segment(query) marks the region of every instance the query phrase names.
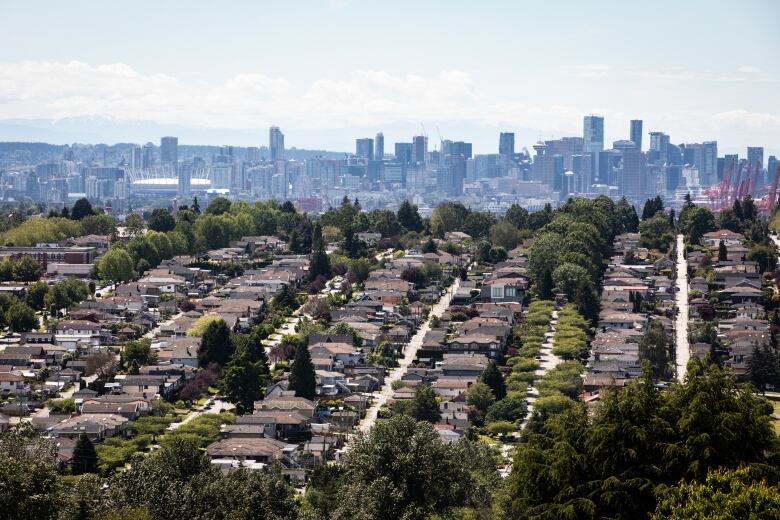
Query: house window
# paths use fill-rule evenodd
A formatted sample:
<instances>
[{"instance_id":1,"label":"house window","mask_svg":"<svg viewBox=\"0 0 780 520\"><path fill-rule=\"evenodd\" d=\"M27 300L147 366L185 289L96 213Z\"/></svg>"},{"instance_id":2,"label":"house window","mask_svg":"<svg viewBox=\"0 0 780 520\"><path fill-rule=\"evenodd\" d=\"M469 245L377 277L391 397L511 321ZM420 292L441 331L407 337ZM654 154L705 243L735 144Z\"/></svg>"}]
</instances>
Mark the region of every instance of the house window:
<instances>
[{"instance_id":1,"label":"house window","mask_svg":"<svg viewBox=\"0 0 780 520\"><path fill-rule=\"evenodd\" d=\"M502 298L504 294L503 287L501 286L493 286L491 289L491 297L494 298Z\"/></svg>"},{"instance_id":2,"label":"house window","mask_svg":"<svg viewBox=\"0 0 780 520\"><path fill-rule=\"evenodd\" d=\"M516 294L516 289L513 287L506 287L504 292L506 297L514 297Z\"/></svg>"}]
</instances>

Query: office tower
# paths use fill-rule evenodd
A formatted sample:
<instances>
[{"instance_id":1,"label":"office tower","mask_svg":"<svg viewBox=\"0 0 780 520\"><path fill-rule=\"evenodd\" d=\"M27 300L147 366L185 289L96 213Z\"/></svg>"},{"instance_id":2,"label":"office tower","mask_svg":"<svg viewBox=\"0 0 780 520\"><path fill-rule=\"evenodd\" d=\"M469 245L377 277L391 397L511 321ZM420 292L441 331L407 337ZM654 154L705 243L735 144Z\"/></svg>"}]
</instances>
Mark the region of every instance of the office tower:
<instances>
[{"instance_id":1,"label":"office tower","mask_svg":"<svg viewBox=\"0 0 780 520\"><path fill-rule=\"evenodd\" d=\"M747 147L747 156L748 162L751 166L751 171L755 171L758 166L758 171L762 171L764 163L763 159L764 155L764 147Z\"/></svg>"},{"instance_id":2,"label":"office tower","mask_svg":"<svg viewBox=\"0 0 780 520\"><path fill-rule=\"evenodd\" d=\"M469 160L472 156L472 143L468 143L460 141L456 141L451 143L450 148L450 154L455 157L462 157Z\"/></svg>"},{"instance_id":3,"label":"office tower","mask_svg":"<svg viewBox=\"0 0 780 520\"><path fill-rule=\"evenodd\" d=\"M698 171L698 177L699 185L704 186L710 186L717 182L717 141L707 141L702 143L698 143L686 144L683 151L683 159L685 163L696 167Z\"/></svg>"},{"instance_id":4,"label":"office tower","mask_svg":"<svg viewBox=\"0 0 780 520\"><path fill-rule=\"evenodd\" d=\"M584 116L583 143L583 152L593 154L594 160L594 168L596 172L601 172L600 161L600 154L604 149L604 117L595 115Z\"/></svg>"},{"instance_id":5,"label":"office tower","mask_svg":"<svg viewBox=\"0 0 780 520\"><path fill-rule=\"evenodd\" d=\"M515 153L515 134L510 132L501 132L499 142L499 154L502 155L508 156L509 158L513 158Z\"/></svg>"},{"instance_id":6,"label":"office tower","mask_svg":"<svg viewBox=\"0 0 780 520\"><path fill-rule=\"evenodd\" d=\"M635 145L638 150L642 151L642 134L643 120L630 120L630 139Z\"/></svg>"},{"instance_id":7,"label":"office tower","mask_svg":"<svg viewBox=\"0 0 780 520\"><path fill-rule=\"evenodd\" d=\"M549 140L545 141L547 154L557 154L562 156L564 161L564 168L567 170L572 170L572 156L574 155L583 153L583 138L579 137L564 137L557 140Z\"/></svg>"},{"instance_id":8,"label":"office tower","mask_svg":"<svg viewBox=\"0 0 780 520\"><path fill-rule=\"evenodd\" d=\"M381 161L384 159L384 137L382 132L376 133L374 144L375 148L374 149L374 160Z\"/></svg>"},{"instance_id":9,"label":"office tower","mask_svg":"<svg viewBox=\"0 0 780 520\"><path fill-rule=\"evenodd\" d=\"M639 150L634 142L622 140L613 143L613 150L616 154L618 161L617 166L614 171L615 183L618 187L619 193L634 202L639 202L644 199L646 190L645 179L645 158L643 153Z\"/></svg>"},{"instance_id":10,"label":"office tower","mask_svg":"<svg viewBox=\"0 0 780 520\"><path fill-rule=\"evenodd\" d=\"M369 160L370 161L374 159L373 139L369 138L363 138L361 139L356 139L356 156L361 159Z\"/></svg>"},{"instance_id":11,"label":"office tower","mask_svg":"<svg viewBox=\"0 0 780 520\"><path fill-rule=\"evenodd\" d=\"M772 185L775 181L775 177L780 174L780 170L777 169L780 167L780 162L775 155L770 155L767 161L767 176L766 183Z\"/></svg>"},{"instance_id":12,"label":"office tower","mask_svg":"<svg viewBox=\"0 0 780 520\"><path fill-rule=\"evenodd\" d=\"M191 193L191 186L192 164L183 164L178 170L178 196L189 196Z\"/></svg>"},{"instance_id":13,"label":"office tower","mask_svg":"<svg viewBox=\"0 0 780 520\"><path fill-rule=\"evenodd\" d=\"M427 136L414 136L412 144L412 161L418 163L425 163L428 150L428 141Z\"/></svg>"},{"instance_id":14,"label":"office tower","mask_svg":"<svg viewBox=\"0 0 780 520\"><path fill-rule=\"evenodd\" d=\"M404 165L411 163L413 158L413 152L412 154L413 144L411 143L395 143L395 157L396 161Z\"/></svg>"},{"instance_id":15,"label":"office tower","mask_svg":"<svg viewBox=\"0 0 780 520\"><path fill-rule=\"evenodd\" d=\"M133 146L130 153L130 165L131 169L136 170L140 170L142 167L142 148L139 146Z\"/></svg>"},{"instance_id":16,"label":"office tower","mask_svg":"<svg viewBox=\"0 0 780 520\"><path fill-rule=\"evenodd\" d=\"M277 126L271 126L269 130L269 145L270 161L280 161L284 160L284 135Z\"/></svg>"},{"instance_id":17,"label":"office tower","mask_svg":"<svg viewBox=\"0 0 780 520\"><path fill-rule=\"evenodd\" d=\"M661 165L669 163L669 155L670 137L662 132L650 132L650 149L649 158L650 162L656 163Z\"/></svg>"},{"instance_id":18,"label":"office tower","mask_svg":"<svg viewBox=\"0 0 780 520\"><path fill-rule=\"evenodd\" d=\"M143 149L142 158L142 168L146 169L154 167L155 158L154 160L155 153L153 143L149 142L144 145Z\"/></svg>"},{"instance_id":19,"label":"office tower","mask_svg":"<svg viewBox=\"0 0 780 520\"><path fill-rule=\"evenodd\" d=\"M256 163L260 161L260 147L247 147L247 161L251 163Z\"/></svg>"},{"instance_id":20,"label":"office tower","mask_svg":"<svg viewBox=\"0 0 780 520\"><path fill-rule=\"evenodd\" d=\"M175 165L178 161L178 137L167 136L161 138L160 151L161 163L169 165Z\"/></svg>"}]
</instances>

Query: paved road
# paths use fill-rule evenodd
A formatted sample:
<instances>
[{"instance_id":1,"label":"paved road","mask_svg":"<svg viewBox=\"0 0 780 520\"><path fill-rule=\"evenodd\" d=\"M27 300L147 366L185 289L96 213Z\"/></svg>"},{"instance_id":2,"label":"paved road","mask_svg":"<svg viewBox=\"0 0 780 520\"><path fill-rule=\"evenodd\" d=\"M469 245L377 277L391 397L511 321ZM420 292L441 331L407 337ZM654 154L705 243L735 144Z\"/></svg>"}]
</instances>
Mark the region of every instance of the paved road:
<instances>
[{"instance_id":1,"label":"paved road","mask_svg":"<svg viewBox=\"0 0 780 520\"><path fill-rule=\"evenodd\" d=\"M177 422L171 423L167 429L170 430L174 430L190 422L196 418L204 414L218 414L223 410L228 410L228 404L220 400L215 400L211 408L206 408L205 405L187 415L181 422Z\"/></svg>"},{"instance_id":2,"label":"paved road","mask_svg":"<svg viewBox=\"0 0 780 520\"><path fill-rule=\"evenodd\" d=\"M677 251L676 270L677 274L676 285L676 304L678 312L675 323L676 343L676 372L678 381L684 381L687 369L687 364L690 358L690 353L688 339L688 320L689 316L688 301L688 282L687 261L684 254L685 247L682 233L677 236Z\"/></svg>"},{"instance_id":3,"label":"paved road","mask_svg":"<svg viewBox=\"0 0 780 520\"><path fill-rule=\"evenodd\" d=\"M374 400L372 405L367 410L365 416L358 425L358 429L363 432L367 432L375 424L379 410L393 395L392 383L399 380L405 374L408 367L414 360L426 334L430 329L430 319L435 315L439 316L448 308L453 295L461 283L457 278L446 294L432 308L428 319L421 326L406 346L403 358L399 359L399 366L392 370L385 379L384 385L379 393L371 394Z\"/></svg>"}]
</instances>

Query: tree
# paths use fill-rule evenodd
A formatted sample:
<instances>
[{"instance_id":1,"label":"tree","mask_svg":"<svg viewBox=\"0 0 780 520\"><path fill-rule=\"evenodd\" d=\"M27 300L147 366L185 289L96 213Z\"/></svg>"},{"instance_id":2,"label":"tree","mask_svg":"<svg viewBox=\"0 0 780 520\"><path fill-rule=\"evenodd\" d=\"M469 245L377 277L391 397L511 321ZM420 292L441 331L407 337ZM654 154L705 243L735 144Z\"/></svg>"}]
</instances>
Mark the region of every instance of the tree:
<instances>
[{"instance_id":1,"label":"tree","mask_svg":"<svg viewBox=\"0 0 780 520\"><path fill-rule=\"evenodd\" d=\"M627 201L625 197L621 197L615 207L618 226L617 233L638 232L639 220L635 208Z\"/></svg>"},{"instance_id":2,"label":"tree","mask_svg":"<svg viewBox=\"0 0 780 520\"><path fill-rule=\"evenodd\" d=\"M28 286L25 300L30 307L38 311L43 310L46 306L46 297L50 290L47 282L39 281Z\"/></svg>"},{"instance_id":3,"label":"tree","mask_svg":"<svg viewBox=\"0 0 780 520\"><path fill-rule=\"evenodd\" d=\"M498 483L493 456L488 456L486 448L480 443L444 444L430 423L416 421L410 417L400 415L378 423L366 434L357 434L340 467L340 474L337 478L338 484L331 492L336 499L328 502L335 504L336 509L329 516L335 520L358 519L387 520L423 520L436 517L449 518L454 508L468 506L487 508L489 515L490 499L490 488Z\"/></svg>"},{"instance_id":4,"label":"tree","mask_svg":"<svg viewBox=\"0 0 780 520\"><path fill-rule=\"evenodd\" d=\"M699 244L701 237L706 233L715 230L715 220L714 216L710 210L706 208L693 206L694 207L684 207L680 216L680 228L683 233L688 235L688 239L691 244Z\"/></svg>"},{"instance_id":5,"label":"tree","mask_svg":"<svg viewBox=\"0 0 780 520\"><path fill-rule=\"evenodd\" d=\"M508 396L492 404L487 410L485 421L489 423L497 421L507 421L516 422L524 418L527 412L527 406L524 400L517 397Z\"/></svg>"},{"instance_id":6,"label":"tree","mask_svg":"<svg viewBox=\"0 0 780 520\"><path fill-rule=\"evenodd\" d=\"M651 518L655 520L701 520L742 518L747 519L780 518L780 485L770 485L764 480L758 480L749 467L735 470L719 469L708 473L704 483L684 481L664 491L659 504Z\"/></svg>"},{"instance_id":7,"label":"tree","mask_svg":"<svg viewBox=\"0 0 780 520\"><path fill-rule=\"evenodd\" d=\"M652 217L641 221L639 225L640 237L639 246L651 249L657 249L663 252L667 251L670 243L674 240L674 235L671 227L669 221L663 213L657 213Z\"/></svg>"},{"instance_id":8,"label":"tree","mask_svg":"<svg viewBox=\"0 0 780 520\"><path fill-rule=\"evenodd\" d=\"M155 208L152 212L148 220L148 229L160 232L166 232L173 231L176 225L176 222L174 218L168 210L163 208Z\"/></svg>"},{"instance_id":9,"label":"tree","mask_svg":"<svg viewBox=\"0 0 780 520\"><path fill-rule=\"evenodd\" d=\"M439 404L436 398L436 394L431 386L423 384L418 386L412 399L409 410L410 416L419 421L426 421L432 423L438 422L441 416L439 408Z\"/></svg>"},{"instance_id":10,"label":"tree","mask_svg":"<svg viewBox=\"0 0 780 520\"><path fill-rule=\"evenodd\" d=\"M229 212L231 207L231 202L227 198L221 197L215 197L209 204L206 210L206 214L217 215L221 215Z\"/></svg>"},{"instance_id":11,"label":"tree","mask_svg":"<svg viewBox=\"0 0 780 520\"><path fill-rule=\"evenodd\" d=\"M404 269L401 273L401 279L413 284L417 289L424 287L428 282L428 278L423 270L420 268L412 266Z\"/></svg>"},{"instance_id":12,"label":"tree","mask_svg":"<svg viewBox=\"0 0 780 520\"><path fill-rule=\"evenodd\" d=\"M81 198L76 201L73 207L71 214L71 219L76 220L81 220L87 217L95 214L91 204L86 198Z\"/></svg>"},{"instance_id":13,"label":"tree","mask_svg":"<svg viewBox=\"0 0 780 520\"><path fill-rule=\"evenodd\" d=\"M670 377L671 365L671 350L667 336L662 323L654 319L650 323L639 342L639 355L641 360L649 363L652 373L653 378L660 379L667 379Z\"/></svg>"},{"instance_id":14,"label":"tree","mask_svg":"<svg viewBox=\"0 0 780 520\"><path fill-rule=\"evenodd\" d=\"M125 249L117 247L113 247L100 258L98 265L98 273L102 279L116 283L123 283L131 280L134 274L133 267L133 259Z\"/></svg>"},{"instance_id":15,"label":"tree","mask_svg":"<svg viewBox=\"0 0 780 520\"><path fill-rule=\"evenodd\" d=\"M506 384L502 375L495 361L490 361L488 365L481 375L479 379L491 389L496 400L504 399L507 391Z\"/></svg>"},{"instance_id":16,"label":"tree","mask_svg":"<svg viewBox=\"0 0 780 520\"><path fill-rule=\"evenodd\" d=\"M461 230L470 212L461 202L445 202L437 207L432 214L430 222L431 234L438 237L443 237L445 233L450 231Z\"/></svg>"},{"instance_id":17,"label":"tree","mask_svg":"<svg viewBox=\"0 0 780 520\"><path fill-rule=\"evenodd\" d=\"M300 306L294 291L288 284L284 284L277 292L274 296L271 302L271 307L275 310L279 310L286 313L291 313Z\"/></svg>"},{"instance_id":18,"label":"tree","mask_svg":"<svg viewBox=\"0 0 780 520\"><path fill-rule=\"evenodd\" d=\"M22 425L0 434L0 510L4 517L11 519L46 520L58 517L61 508L62 482L57 475L57 448L51 440L43 438L28 426Z\"/></svg>"},{"instance_id":19,"label":"tree","mask_svg":"<svg viewBox=\"0 0 780 520\"><path fill-rule=\"evenodd\" d=\"M325 250L325 243L322 234L322 229L320 223L316 222L313 227L312 242L312 249L310 257L309 275L311 281L315 280L319 276L330 277L331 267L329 258Z\"/></svg>"},{"instance_id":20,"label":"tree","mask_svg":"<svg viewBox=\"0 0 780 520\"><path fill-rule=\"evenodd\" d=\"M425 254L430 253L435 253L439 250L438 249L436 244L430 236L427 241L423 244L421 248L421 252Z\"/></svg>"},{"instance_id":21,"label":"tree","mask_svg":"<svg viewBox=\"0 0 780 520\"><path fill-rule=\"evenodd\" d=\"M350 283L354 283L359 285L364 283L367 280L370 273L370 268L367 261L364 259L358 259L350 262L347 274L347 279Z\"/></svg>"},{"instance_id":22,"label":"tree","mask_svg":"<svg viewBox=\"0 0 780 520\"><path fill-rule=\"evenodd\" d=\"M509 220L504 220L495 224L490 228L489 235L491 243L498 245L507 250L512 250L523 240L524 236L522 232L513 224Z\"/></svg>"},{"instance_id":23,"label":"tree","mask_svg":"<svg viewBox=\"0 0 780 520\"><path fill-rule=\"evenodd\" d=\"M221 366L225 365L228 361L232 354L232 344L230 340L230 331L226 322L222 319L218 319L210 322L204 331L198 351L198 357L200 366L205 366L213 362Z\"/></svg>"},{"instance_id":24,"label":"tree","mask_svg":"<svg viewBox=\"0 0 780 520\"><path fill-rule=\"evenodd\" d=\"M81 220L80 222L83 234L112 235L116 232L117 223L115 219L107 214L102 213L100 214L88 216Z\"/></svg>"},{"instance_id":25,"label":"tree","mask_svg":"<svg viewBox=\"0 0 780 520\"><path fill-rule=\"evenodd\" d=\"M263 395L261 372L256 363L252 361L246 348L238 348L223 369L220 385L221 390L227 401L235 404L237 414L243 414L253 410L255 401L261 399Z\"/></svg>"},{"instance_id":26,"label":"tree","mask_svg":"<svg viewBox=\"0 0 780 520\"><path fill-rule=\"evenodd\" d=\"M143 366L156 363L156 356L151 349L151 340L147 338L143 338L145 339L129 341L122 349L121 356L123 364L127 367L135 363L139 366Z\"/></svg>"},{"instance_id":27,"label":"tree","mask_svg":"<svg viewBox=\"0 0 780 520\"><path fill-rule=\"evenodd\" d=\"M775 269L777 262L777 256L773 247L765 244L757 244L752 247L747 256L747 259L758 263L760 273L771 272Z\"/></svg>"},{"instance_id":28,"label":"tree","mask_svg":"<svg viewBox=\"0 0 780 520\"><path fill-rule=\"evenodd\" d=\"M153 243L144 235L132 237L127 244L127 251L131 256L137 269L139 262L144 261L150 266L155 267L160 264L161 258L157 249ZM139 273L143 270L138 269Z\"/></svg>"},{"instance_id":29,"label":"tree","mask_svg":"<svg viewBox=\"0 0 780 520\"><path fill-rule=\"evenodd\" d=\"M422 219L419 214L417 206L411 204L408 200L404 200L400 206L397 213L397 219L400 225L408 231L422 232L423 228L423 224Z\"/></svg>"},{"instance_id":30,"label":"tree","mask_svg":"<svg viewBox=\"0 0 780 520\"><path fill-rule=\"evenodd\" d=\"M496 219L492 214L485 212L477 212L475 211L468 214L465 220L460 224L459 229L460 229L474 238L480 238L489 236L490 228L496 223Z\"/></svg>"},{"instance_id":31,"label":"tree","mask_svg":"<svg viewBox=\"0 0 780 520\"><path fill-rule=\"evenodd\" d=\"M73 457L71 467L73 475L80 475L86 473L93 473L97 472L97 453L92 442L84 432L79 437L73 451Z\"/></svg>"},{"instance_id":32,"label":"tree","mask_svg":"<svg viewBox=\"0 0 780 520\"><path fill-rule=\"evenodd\" d=\"M132 237L137 236L143 233L146 228L146 224L143 218L139 215L135 213L131 213L131 214L127 216L124 223L127 230L128 235Z\"/></svg>"},{"instance_id":33,"label":"tree","mask_svg":"<svg viewBox=\"0 0 780 520\"><path fill-rule=\"evenodd\" d=\"M562 237L557 233L539 233L535 238L529 254L528 269L532 279L536 285L539 296L543 299L547 299L551 297L553 288L552 273L557 268Z\"/></svg>"},{"instance_id":34,"label":"tree","mask_svg":"<svg viewBox=\"0 0 780 520\"><path fill-rule=\"evenodd\" d=\"M477 381L469 387L466 393L466 403L484 413L495 401L495 396L489 386L481 381Z\"/></svg>"},{"instance_id":35,"label":"tree","mask_svg":"<svg viewBox=\"0 0 780 520\"><path fill-rule=\"evenodd\" d=\"M290 389L295 391L296 396L314 400L316 393L316 378L315 371L309 351L307 346L301 343L297 346L289 378L289 385Z\"/></svg>"},{"instance_id":36,"label":"tree","mask_svg":"<svg viewBox=\"0 0 780 520\"><path fill-rule=\"evenodd\" d=\"M38 325L38 320L33 309L23 302L19 302L14 304L6 311L4 319L13 332L27 332L35 329Z\"/></svg>"},{"instance_id":37,"label":"tree","mask_svg":"<svg viewBox=\"0 0 780 520\"><path fill-rule=\"evenodd\" d=\"M52 306L57 310L70 307L72 305L78 303L87 299L90 295L88 287L85 283L80 280L73 278L69 278L53 284L45 298L46 306Z\"/></svg>"},{"instance_id":38,"label":"tree","mask_svg":"<svg viewBox=\"0 0 780 520\"><path fill-rule=\"evenodd\" d=\"M725 244L723 240L719 240L718 251L718 261L722 262L728 260L728 251Z\"/></svg>"},{"instance_id":39,"label":"tree","mask_svg":"<svg viewBox=\"0 0 780 520\"><path fill-rule=\"evenodd\" d=\"M28 256L23 256L15 261L13 264L13 279L25 282L30 282L37 281L40 277L42 273L42 267L36 260Z\"/></svg>"},{"instance_id":40,"label":"tree","mask_svg":"<svg viewBox=\"0 0 780 520\"><path fill-rule=\"evenodd\" d=\"M747 376L751 383L759 390L763 393L770 387L777 388L780 384L780 368L778 365L778 356L774 349L767 343L762 346L755 345L753 349L752 354L748 361L748 365Z\"/></svg>"},{"instance_id":41,"label":"tree","mask_svg":"<svg viewBox=\"0 0 780 520\"><path fill-rule=\"evenodd\" d=\"M642 220L651 219L657 214L664 211L663 202L659 194L658 196L647 200L643 208L642 216Z\"/></svg>"},{"instance_id":42,"label":"tree","mask_svg":"<svg viewBox=\"0 0 780 520\"><path fill-rule=\"evenodd\" d=\"M389 210L375 210L370 213L368 218L371 223L371 229L380 233L384 237L391 237L401 234L402 228L395 213Z\"/></svg>"},{"instance_id":43,"label":"tree","mask_svg":"<svg viewBox=\"0 0 780 520\"><path fill-rule=\"evenodd\" d=\"M508 209L504 217L506 221L510 223L518 229L527 228L529 215L528 211L524 208L517 204L512 204Z\"/></svg>"}]
</instances>

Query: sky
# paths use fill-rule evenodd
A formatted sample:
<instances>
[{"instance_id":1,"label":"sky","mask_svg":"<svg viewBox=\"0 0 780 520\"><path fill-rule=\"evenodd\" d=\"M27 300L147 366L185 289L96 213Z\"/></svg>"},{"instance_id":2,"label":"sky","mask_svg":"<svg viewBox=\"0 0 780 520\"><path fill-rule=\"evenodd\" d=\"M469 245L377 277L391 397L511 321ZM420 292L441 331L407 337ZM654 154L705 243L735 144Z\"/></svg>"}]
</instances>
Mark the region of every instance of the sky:
<instances>
[{"instance_id":1,"label":"sky","mask_svg":"<svg viewBox=\"0 0 780 520\"><path fill-rule=\"evenodd\" d=\"M720 152L743 152L746 146L764 146L768 153L780 154L780 1L543 1L375 1L371 0L249 1L0 1L0 126L6 123L0 137L8 141L17 130L22 141L41 136L42 140L158 141L160 132L175 131L183 144L267 145L268 125L280 125L288 147L354 150L354 139L383 131L389 152L394 141L407 141L425 129L432 147L442 138L474 142L475 153L496 153L499 131L517 131L517 145L530 147L538 139L582 134L582 117L593 112L605 116L606 142L627 138L630 118L644 119L645 149L649 131L665 131L674 143L718 140Z\"/></svg>"}]
</instances>

